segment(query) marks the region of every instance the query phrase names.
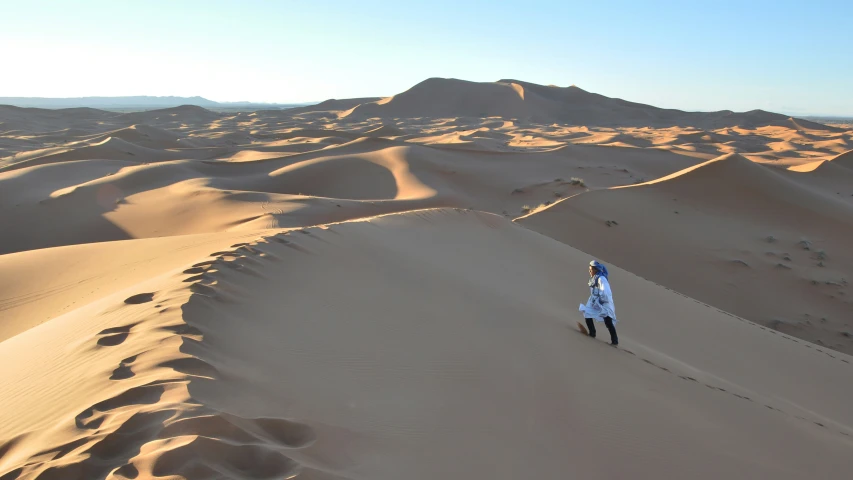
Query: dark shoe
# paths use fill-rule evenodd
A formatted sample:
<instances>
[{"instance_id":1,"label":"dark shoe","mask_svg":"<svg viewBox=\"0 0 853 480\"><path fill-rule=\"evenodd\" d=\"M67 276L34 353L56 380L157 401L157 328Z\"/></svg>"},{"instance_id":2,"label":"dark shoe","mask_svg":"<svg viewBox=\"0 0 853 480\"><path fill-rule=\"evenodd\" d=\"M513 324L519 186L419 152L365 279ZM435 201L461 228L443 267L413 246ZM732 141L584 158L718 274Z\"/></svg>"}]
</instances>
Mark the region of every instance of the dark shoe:
<instances>
[{"instance_id":1,"label":"dark shoe","mask_svg":"<svg viewBox=\"0 0 853 480\"><path fill-rule=\"evenodd\" d=\"M618 346L618 341L614 342L611 342L610 345L613 346Z\"/></svg>"},{"instance_id":2,"label":"dark shoe","mask_svg":"<svg viewBox=\"0 0 853 480\"><path fill-rule=\"evenodd\" d=\"M592 319L585 319L589 336L593 338L595 338L597 333L596 330L594 322Z\"/></svg>"}]
</instances>

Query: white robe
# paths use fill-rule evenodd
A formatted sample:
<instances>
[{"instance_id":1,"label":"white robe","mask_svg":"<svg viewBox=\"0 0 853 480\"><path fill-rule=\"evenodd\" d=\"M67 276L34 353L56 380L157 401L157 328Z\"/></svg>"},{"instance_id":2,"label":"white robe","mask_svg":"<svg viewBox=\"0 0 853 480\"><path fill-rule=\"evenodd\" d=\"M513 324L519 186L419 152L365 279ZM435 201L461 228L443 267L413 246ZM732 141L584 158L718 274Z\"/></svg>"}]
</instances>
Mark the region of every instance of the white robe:
<instances>
[{"instance_id":1,"label":"white robe","mask_svg":"<svg viewBox=\"0 0 853 480\"><path fill-rule=\"evenodd\" d=\"M610 316L613 320L613 324L617 323L612 293L608 280L604 276L599 276L596 284L590 287L591 294L586 304L580 304L579 310L584 316L584 318L591 318L599 322L603 322L605 317Z\"/></svg>"}]
</instances>

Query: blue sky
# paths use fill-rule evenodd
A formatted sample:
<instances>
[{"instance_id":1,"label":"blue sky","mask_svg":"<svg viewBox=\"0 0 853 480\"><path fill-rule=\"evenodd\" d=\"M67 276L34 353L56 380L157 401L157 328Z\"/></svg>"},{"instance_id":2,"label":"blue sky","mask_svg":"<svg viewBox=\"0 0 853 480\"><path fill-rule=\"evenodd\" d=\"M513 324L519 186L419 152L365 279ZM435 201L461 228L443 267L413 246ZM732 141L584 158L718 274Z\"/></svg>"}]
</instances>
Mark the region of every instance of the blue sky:
<instances>
[{"instance_id":1,"label":"blue sky","mask_svg":"<svg viewBox=\"0 0 853 480\"><path fill-rule=\"evenodd\" d=\"M0 44L5 48L0 96L36 96L199 95L218 101L304 102L334 98L394 95L429 77L450 77L479 81L513 78L542 84L575 85L590 91L658 106L691 110L748 110L758 108L792 114L853 115L853 1L600 1L590 2L554 1L499 2L495 1L223 1L96 1L64 2L0 0Z\"/></svg>"}]
</instances>

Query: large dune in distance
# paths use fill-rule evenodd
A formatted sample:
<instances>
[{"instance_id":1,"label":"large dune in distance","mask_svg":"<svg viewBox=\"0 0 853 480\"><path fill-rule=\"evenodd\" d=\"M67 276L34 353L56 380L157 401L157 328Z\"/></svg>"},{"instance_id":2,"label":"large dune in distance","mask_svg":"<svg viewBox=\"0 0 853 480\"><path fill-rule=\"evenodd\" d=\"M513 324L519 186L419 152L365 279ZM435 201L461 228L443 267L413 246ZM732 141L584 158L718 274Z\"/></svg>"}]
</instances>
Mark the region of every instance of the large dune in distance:
<instances>
[{"instance_id":1,"label":"large dune in distance","mask_svg":"<svg viewBox=\"0 0 853 480\"><path fill-rule=\"evenodd\" d=\"M113 113L91 108L70 108L57 110L33 108L24 108L7 105L0 105L0 131L4 132L4 137L18 130L28 134L78 128L95 128L103 122L113 119L120 114Z\"/></svg>"},{"instance_id":2,"label":"large dune in distance","mask_svg":"<svg viewBox=\"0 0 853 480\"><path fill-rule=\"evenodd\" d=\"M853 457L851 281L853 274L853 131L766 112L682 112L610 98L582 90L508 80L486 83L431 78L394 97L334 99L307 107L219 113L192 106L124 113L85 109L28 109L0 106L0 374L0 480L252 479L688 478L845 478ZM579 333L577 305L587 299L587 263L594 257L608 263L617 306L619 348Z\"/></svg>"},{"instance_id":3,"label":"large dune in distance","mask_svg":"<svg viewBox=\"0 0 853 480\"><path fill-rule=\"evenodd\" d=\"M556 122L592 126L646 126L667 127L672 126L709 128L779 126L831 131L837 128L760 110L738 113L730 111L708 112L688 112L671 109L663 109L588 92L576 86L563 87L545 86L514 80L501 80L497 82L472 82L454 79L431 78L395 96L359 105L343 115L361 118L380 117L455 117L460 116L517 118L542 123Z\"/></svg>"},{"instance_id":4,"label":"large dune in distance","mask_svg":"<svg viewBox=\"0 0 853 480\"><path fill-rule=\"evenodd\" d=\"M290 115L301 115L315 113L341 112L349 110L363 103L368 103L381 100L381 97L364 97L366 98L344 99L329 99L315 105L311 105L303 107L298 107L286 110L286 113Z\"/></svg>"}]
</instances>

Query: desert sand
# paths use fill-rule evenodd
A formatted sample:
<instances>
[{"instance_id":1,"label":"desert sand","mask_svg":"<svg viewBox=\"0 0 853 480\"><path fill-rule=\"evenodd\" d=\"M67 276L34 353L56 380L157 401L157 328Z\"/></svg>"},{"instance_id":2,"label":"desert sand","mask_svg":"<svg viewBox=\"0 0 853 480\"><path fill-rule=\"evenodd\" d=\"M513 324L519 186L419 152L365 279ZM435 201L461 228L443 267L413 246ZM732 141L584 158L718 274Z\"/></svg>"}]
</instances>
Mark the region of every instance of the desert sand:
<instances>
[{"instance_id":1,"label":"desert sand","mask_svg":"<svg viewBox=\"0 0 853 480\"><path fill-rule=\"evenodd\" d=\"M431 78L394 97L329 100L313 107L222 114L191 106L131 113L81 109L49 110L0 107L0 479L163 479L630 478L844 478L853 466L853 358L852 293L853 255L853 130L761 111L701 113L659 109L568 87L541 86L513 80L485 83ZM577 305L587 299L586 264L594 257L610 265L621 341L618 349L579 333Z\"/></svg>"}]
</instances>

